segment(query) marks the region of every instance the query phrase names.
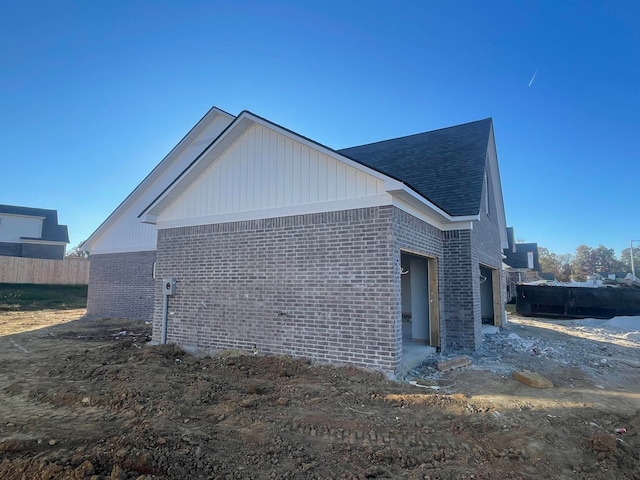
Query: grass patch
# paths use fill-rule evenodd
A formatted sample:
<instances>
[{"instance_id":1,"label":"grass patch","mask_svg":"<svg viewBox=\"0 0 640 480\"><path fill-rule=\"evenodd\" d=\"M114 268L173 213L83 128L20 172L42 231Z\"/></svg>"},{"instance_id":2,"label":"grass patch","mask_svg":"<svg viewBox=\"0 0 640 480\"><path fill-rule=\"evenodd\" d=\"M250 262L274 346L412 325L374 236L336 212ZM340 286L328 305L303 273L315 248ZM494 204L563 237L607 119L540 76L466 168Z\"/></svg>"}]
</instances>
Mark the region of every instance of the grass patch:
<instances>
[{"instance_id":1,"label":"grass patch","mask_svg":"<svg viewBox=\"0 0 640 480\"><path fill-rule=\"evenodd\" d=\"M48 285L26 284L12 284L0 283L0 311L25 311L47 309L71 309L86 308L88 285Z\"/></svg>"}]
</instances>

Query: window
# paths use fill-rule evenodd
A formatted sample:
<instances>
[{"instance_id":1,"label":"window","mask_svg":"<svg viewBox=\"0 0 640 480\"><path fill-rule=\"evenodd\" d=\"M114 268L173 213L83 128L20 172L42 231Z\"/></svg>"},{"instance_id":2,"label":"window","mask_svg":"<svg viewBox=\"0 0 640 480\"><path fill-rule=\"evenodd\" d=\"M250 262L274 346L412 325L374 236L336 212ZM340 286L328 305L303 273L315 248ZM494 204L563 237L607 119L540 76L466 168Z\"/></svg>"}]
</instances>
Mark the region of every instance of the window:
<instances>
[{"instance_id":1,"label":"window","mask_svg":"<svg viewBox=\"0 0 640 480\"><path fill-rule=\"evenodd\" d=\"M488 176L486 170L484 173L484 193L485 207L485 211L486 215L489 215L490 211L489 210L489 195Z\"/></svg>"}]
</instances>

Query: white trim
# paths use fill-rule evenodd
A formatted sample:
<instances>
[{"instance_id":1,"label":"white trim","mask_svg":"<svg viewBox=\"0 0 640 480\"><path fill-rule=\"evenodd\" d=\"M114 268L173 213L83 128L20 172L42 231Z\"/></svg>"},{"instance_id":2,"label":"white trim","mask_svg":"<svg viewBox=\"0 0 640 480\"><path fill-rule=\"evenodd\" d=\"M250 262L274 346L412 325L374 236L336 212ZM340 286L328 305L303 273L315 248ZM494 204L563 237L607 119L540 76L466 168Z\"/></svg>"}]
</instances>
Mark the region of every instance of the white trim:
<instances>
[{"instance_id":1,"label":"white trim","mask_svg":"<svg viewBox=\"0 0 640 480\"><path fill-rule=\"evenodd\" d=\"M479 219L479 215L457 216L452 216L410 188L404 183L350 159L330 149L305 138L257 116L245 111L240 114L226 131L222 134L201 154L199 159L161 195L141 212L140 217L143 223L156 223L158 215L172 203L203 173L220 158L225 151L229 148L254 124L260 125L336 160L385 182L385 190L392 196L401 198L421 210L425 209L433 213L431 222L436 221L442 226L434 225L443 230L459 229L459 222L470 222ZM169 222L173 224L187 221L189 225L194 225L194 219ZM288 209L281 209L282 215L272 216L286 216ZM455 223L455 227L443 226L451 222ZM236 218L238 214L232 214L228 218ZM223 216L202 217L204 218L218 218ZM324 208L323 204L318 204L317 208ZM313 213L321 211L314 208Z\"/></svg>"},{"instance_id":2,"label":"white trim","mask_svg":"<svg viewBox=\"0 0 640 480\"><path fill-rule=\"evenodd\" d=\"M32 239L20 238L20 241L15 243L32 244L53 245L66 245L70 242L59 241L55 241L38 239ZM12 242L7 242L10 243L14 243Z\"/></svg>"},{"instance_id":3,"label":"white trim","mask_svg":"<svg viewBox=\"0 0 640 480\"><path fill-rule=\"evenodd\" d=\"M399 184L403 187L399 189L386 190L391 194L398 198L403 200L408 204L410 204L421 210L425 210L434 213L434 218L443 223L454 222L479 220L479 215L453 216L447 213L420 195L403 184Z\"/></svg>"},{"instance_id":4,"label":"white trim","mask_svg":"<svg viewBox=\"0 0 640 480\"><path fill-rule=\"evenodd\" d=\"M157 250L157 246L155 244L153 245L138 246L132 247L127 247L109 248L97 250L91 250L91 256L105 254L128 253L144 252Z\"/></svg>"},{"instance_id":5,"label":"white trim","mask_svg":"<svg viewBox=\"0 0 640 480\"><path fill-rule=\"evenodd\" d=\"M508 240L506 220L499 168L497 154L497 150L494 133L493 122L491 123L489 142L487 146L487 162L492 174L491 177L494 196L494 202L497 210L496 213L498 222L501 244L501 248L505 249L509 247Z\"/></svg>"},{"instance_id":6,"label":"white trim","mask_svg":"<svg viewBox=\"0 0 640 480\"><path fill-rule=\"evenodd\" d=\"M485 213L488 217L490 213L489 208L489 191L488 174L485 167L484 173L483 184L484 193ZM488 158L488 153L485 161L487 164Z\"/></svg>"},{"instance_id":7,"label":"white trim","mask_svg":"<svg viewBox=\"0 0 640 480\"><path fill-rule=\"evenodd\" d=\"M474 218L470 219L466 217L460 217L460 220L449 223L444 223L430 215L424 210L419 209L397 197L394 196L392 205L435 227L442 231L461 230L473 230L473 220L477 220Z\"/></svg>"},{"instance_id":8,"label":"white trim","mask_svg":"<svg viewBox=\"0 0 640 480\"><path fill-rule=\"evenodd\" d=\"M157 215L149 213L146 213L140 217L140 219L141 223L152 224L156 224L157 222Z\"/></svg>"},{"instance_id":9,"label":"white trim","mask_svg":"<svg viewBox=\"0 0 640 480\"><path fill-rule=\"evenodd\" d=\"M91 245L94 241L98 240L127 210L146 190L148 186L157 180L174 162L177 158L189 148L193 146L203 145L207 143L200 141L192 144L192 139L197 138L219 115L229 119L234 119L234 116L213 106L198 122L171 150L154 168L97 228L82 245L81 250L92 252Z\"/></svg>"},{"instance_id":10,"label":"white trim","mask_svg":"<svg viewBox=\"0 0 640 480\"><path fill-rule=\"evenodd\" d=\"M271 218L285 217L297 215L321 213L371 207L390 205L392 204L392 197L386 193L373 196L363 197L352 199L300 205L282 208L273 208L260 210L218 215L214 215L160 222L157 223L158 230L163 229L182 227L224 223Z\"/></svg>"},{"instance_id":11,"label":"white trim","mask_svg":"<svg viewBox=\"0 0 640 480\"><path fill-rule=\"evenodd\" d=\"M234 120L231 127L226 129L211 145L200 153L195 162L178 176L171 185L167 188L150 204L139 214L139 218L146 217L149 213L156 216L175 200L211 165L220 158L225 151L232 146L253 123L251 120L246 118L246 113L243 113Z\"/></svg>"},{"instance_id":12,"label":"white trim","mask_svg":"<svg viewBox=\"0 0 640 480\"><path fill-rule=\"evenodd\" d=\"M47 218L45 216L35 215L17 214L4 212L0 212L0 217L5 217L7 216L24 218L33 219L38 219L43 220Z\"/></svg>"}]
</instances>

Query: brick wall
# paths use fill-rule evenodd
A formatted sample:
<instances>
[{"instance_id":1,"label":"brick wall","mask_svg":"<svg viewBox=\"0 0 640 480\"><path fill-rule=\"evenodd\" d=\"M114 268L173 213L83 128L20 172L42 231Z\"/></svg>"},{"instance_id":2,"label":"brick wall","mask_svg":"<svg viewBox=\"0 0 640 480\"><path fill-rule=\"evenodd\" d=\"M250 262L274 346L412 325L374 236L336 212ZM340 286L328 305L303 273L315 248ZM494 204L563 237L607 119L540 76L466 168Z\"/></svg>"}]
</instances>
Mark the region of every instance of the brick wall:
<instances>
[{"instance_id":1,"label":"brick wall","mask_svg":"<svg viewBox=\"0 0 640 480\"><path fill-rule=\"evenodd\" d=\"M490 207L486 214L484 189L479 221L474 221L471 236L473 271L474 278L478 279L480 275L480 263L498 270L493 273L498 276L500 283L500 314L504 313L504 304L506 300L506 285L502 270L502 256L503 252L501 243L497 212L495 206L496 201L493 189L490 169L486 167L489 185L488 199ZM477 318L481 318L476 323L476 345L478 348L482 340L481 335L482 322L480 311L480 282L474 281L474 298L476 302L474 309Z\"/></svg>"},{"instance_id":2,"label":"brick wall","mask_svg":"<svg viewBox=\"0 0 640 480\"><path fill-rule=\"evenodd\" d=\"M481 343L479 253L473 254L472 230L444 232L394 207L387 206L344 211L159 230L154 311L154 340L160 339L163 295L161 289L162 277L176 277L177 293L169 299L168 342L201 348L254 350L269 354L287 354L334 363L348 363L394 373L402 359L400 251L404 250L437 258L438 272L441 346L443 350L475 350Z\"/></svg>"},{"instance_id":3,"label":"brick wall","mask_svg":"<svg viewBox=\"0 0 640 480\"><path fill-rule=\"evenodd\" d=\"M489 210L489 214L487 215L483 206L480 213L480 221L473 221L472 240L472 246L473 254L478 263L482 263L495 268L501 268L503 251L501 244L499 226L497 219L497 213L494 208ZM495 205L495 200L490 179L489 181L489 197L490 205Z\"/></svg>"},{"instance_id":4,"label":"brick wall","mask_svg":"<svg viewBox=\"0 0 640 480\"><path fill-rule=\"evenodd\" d=\"M263 353L303 356L321 361L353 364L393 373L398 363L397 326L399 307L396 297L396 269L392 245L392 207L374 207L362 209L160 230L158 234L157 278L174 276L177 280L177 294L169 299L168 341L203 348L252 350L254 345ZM159 340L162 308L161 279L156 282L154 338Z\"/></svg>"},{"instance_id":5,"label":"brick wall","mask_svg":"<svg viewBox=\"0 0 640 480\"><path fill-rule=\"evenodd\" d=\"M393 207L393 250L395 257L395 288L394 292L395 304L395 317L394 321L396 330L397 348L402 349L401 326L401 287L400 264L400 250L405 250L437 259L438 271L439 298L438 299L440 319L440 347L445 348L443 341L447 326L446 317L444 313L444 291L442 287L444 277L443 232L421 220L405 212Z\"/></svg>"},{"instance_id":6,"label":"brick wall","mask_svg":"<svg viewBox=\"0 0 640 480\"><path fill-rule=\"evenodd\" d=\"M87 304L87 316L94 318L114 317L144 320L151 320L153 315L153 303L154 290L153 265L156 255L154 251L92 255L89 278L89 286Z\"/></svg>"},{"instance_id":7,"label":"brick wall","mask_svg":"<svg viewBox=\"0 0 640 480\"><path fill-rule=\"evenodd\" d=\"M478 335L478 325L481 329L481 321L479 303L480 294L478 281L479 269L478 274L474 277L474 266L471 255L471 230L457 230L443 232L443 248L445 263L443 289L446 320L446 333L444 337L445 350L474 350L479 346L481 339Z\"/></svg>"}]
</instances>

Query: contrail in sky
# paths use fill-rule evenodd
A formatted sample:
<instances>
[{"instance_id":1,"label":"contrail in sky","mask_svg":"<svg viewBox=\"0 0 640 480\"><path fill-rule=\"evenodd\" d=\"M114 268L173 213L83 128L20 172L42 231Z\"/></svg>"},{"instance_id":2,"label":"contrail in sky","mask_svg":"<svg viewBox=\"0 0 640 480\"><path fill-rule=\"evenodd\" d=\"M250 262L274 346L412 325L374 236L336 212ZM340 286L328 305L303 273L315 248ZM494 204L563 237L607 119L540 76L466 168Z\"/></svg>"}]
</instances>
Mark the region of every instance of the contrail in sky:
<instances>
[{"instance_id":1,"label":"contrail in sky","mask_svg":"<svg viewBox=\"0 0 640 480\"><path fill-rule=\"evenodd\" d=\"M530 81L528 87L531 87L533 83L538 72L539 68L537 68Z\"/></svg>"}]
</instances>

